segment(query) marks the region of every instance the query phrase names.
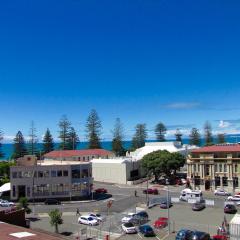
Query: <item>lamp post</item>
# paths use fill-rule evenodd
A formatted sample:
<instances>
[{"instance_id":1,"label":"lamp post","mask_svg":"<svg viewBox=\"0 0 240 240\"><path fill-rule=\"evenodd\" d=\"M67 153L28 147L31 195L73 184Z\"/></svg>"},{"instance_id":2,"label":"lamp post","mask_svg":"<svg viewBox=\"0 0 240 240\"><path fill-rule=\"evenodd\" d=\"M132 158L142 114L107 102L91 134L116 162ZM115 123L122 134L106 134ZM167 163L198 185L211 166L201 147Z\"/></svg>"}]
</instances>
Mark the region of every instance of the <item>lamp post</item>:
<instances>
[{"instance_id":1,"label":"lamp post","mask_svg":"<svg viewBox=\"0 0 240 240\"><path fill-rule=\"evenodd\" d=\"M167 184L167 211L168 225L168 235L170 235L170 210L169 195L169 187Z\"/></svg>"},{"instance_id":2,"label":"lamp post","mask_svg":"<svg viewBox=\"0 0 240 240\"><path fill-rule=\"evenodd\" d=\"M33 173L32 171L33 177L32 175L33 180L32 184L33 182L32 191L33 205L33 214L35 217L35 200L34 187L35 183L34 180L35 170L33 166Z\"/></svg>"}]
</instances>

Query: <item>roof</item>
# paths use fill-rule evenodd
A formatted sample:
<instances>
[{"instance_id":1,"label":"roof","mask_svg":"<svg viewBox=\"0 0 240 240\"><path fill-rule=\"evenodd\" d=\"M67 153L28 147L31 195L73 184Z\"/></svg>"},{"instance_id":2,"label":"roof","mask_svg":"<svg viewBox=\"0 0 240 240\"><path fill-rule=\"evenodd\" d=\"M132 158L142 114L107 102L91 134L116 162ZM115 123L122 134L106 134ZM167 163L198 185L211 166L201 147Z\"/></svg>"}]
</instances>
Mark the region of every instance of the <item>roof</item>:
<instances>
[{"instance_id":1,"label":"roof","mask_svg":"<svg viewBox=\"0 0 240 240\"><path fill-rule=\"evenodd\" d=\"M8 224L6 223L0 222L0 230L1 228L0 235L0 239L3 240L47 240L58 240L65 239L54 235L56 234L42 232L30 229L17 226Z\"/></svg>"},{"instance_id":2,"label":"roof","mask_svg":"<svg viewBox=\"0 0 240 240\"><path fill-rule=\"evenodd\" d=\"M195 149L191 152L194 153L204 153L221 152L240 152L240 144L220 144L222 145L217 145L207 146L197 149Z\"/></svg>"},{"instance_id":3,"label":"roof","mask_svg":"<svg viewBox=\"0 0 240 240\"><path fill-rule=\"evenodd\" d=\"M40 161L39 160L38 165L43 166L59 165L76 165L89 164L89 162L72 161L67 161L63 160L65 161L53 160L43 160L45 161Z\"/></svg>"},{"instance_id":4,"label":"roof","mask_svg":"<svg viewBox=\"0 0 240 240\"><path fill-rule=\"evenodd\" d=\"M95 155L104 156L112 154L113 153L109 151L104 149L86 149L82 150L66 150L52 151L44 155L45 158L60 158L77 156L82 156Z\"/></svg>"},{"instance_id":5,"label":"roof","mask_svg":"<svg viewBox=\"0 0 240 240\"><path fill-rule=\"evenodd\" d=\"M3 184L0 188L0 193L3 192L10 191L11 189L11 187L10 182L8 183Z\"/></svg>"},{"instance_id":6,"label":"roof","mask_svg":"<svg viewBox=\"0 0 240 240\"><path fill-rule=\"evenodd\" d=\"M127 162L131 160L130 159L124 158L110 158L106 159L95 159L91 160L92 163L103 164L101 163L112 164L122 164Z\"/></svg>"}]
</instances>

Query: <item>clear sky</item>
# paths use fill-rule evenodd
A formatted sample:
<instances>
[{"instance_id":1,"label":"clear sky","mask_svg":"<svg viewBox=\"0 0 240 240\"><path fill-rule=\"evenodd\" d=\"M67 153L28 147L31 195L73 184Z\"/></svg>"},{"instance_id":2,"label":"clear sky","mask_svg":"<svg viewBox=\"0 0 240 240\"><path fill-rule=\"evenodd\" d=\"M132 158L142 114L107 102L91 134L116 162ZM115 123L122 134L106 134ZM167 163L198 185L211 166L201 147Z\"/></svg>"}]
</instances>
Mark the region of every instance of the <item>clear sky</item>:
<instances>
[{"instance_id":1,"label":"clear sky","mask_svg":"<svg viewBox=\"0 0 240 240\"><path fill-rule=\"evenodd\" d=\"M215 132L236 133L240 132L240 108L239 104L240 88L240 1L222 0L183 1L175 0L123 0L119 1L107 0L46 0L39 1L14 0L0 2L0 8L0 129L4 132L6 141L20 129L27 136L31 121L35 122L39 137L49 128L56 138L58 129L57 122L65 113L83 140L84 136L84 127L88 113L93 107L97 110L103 124L103 139L109 139L115 118L119 116L124 124L126 137L131 139L136 123L147 123L150 137L155 124L160 121L166 124L171 135L178 126L186 134L191 127L201 128L206 120L210 120Z\"/></svg>"}]
</instances>

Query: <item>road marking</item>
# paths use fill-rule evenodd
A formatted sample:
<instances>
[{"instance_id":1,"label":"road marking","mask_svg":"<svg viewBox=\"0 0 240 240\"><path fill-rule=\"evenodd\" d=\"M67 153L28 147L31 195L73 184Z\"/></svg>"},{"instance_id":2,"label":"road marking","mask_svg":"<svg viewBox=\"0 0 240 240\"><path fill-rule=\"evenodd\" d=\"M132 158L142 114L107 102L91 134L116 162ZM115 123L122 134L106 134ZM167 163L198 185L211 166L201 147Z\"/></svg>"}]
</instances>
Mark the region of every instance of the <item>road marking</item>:
<instances>
[{"instance_id":1,"label":"road marking","mask_svg":"<svg viewBox=\"0 0 240 240\"><path fill-rule=\"evenodd\" d=\"M157 236L155 237L159 240L161 239Z\"/></svg>"},{"instance_id":2,"label":"road marking","mask_svg":"<svg viewBox=\"0 0 240 240\"><path fill-rule=\"evenodd\" d=\"M142 239L142 237L138 232L138 236Z\"/></svg>"}]
</instances>

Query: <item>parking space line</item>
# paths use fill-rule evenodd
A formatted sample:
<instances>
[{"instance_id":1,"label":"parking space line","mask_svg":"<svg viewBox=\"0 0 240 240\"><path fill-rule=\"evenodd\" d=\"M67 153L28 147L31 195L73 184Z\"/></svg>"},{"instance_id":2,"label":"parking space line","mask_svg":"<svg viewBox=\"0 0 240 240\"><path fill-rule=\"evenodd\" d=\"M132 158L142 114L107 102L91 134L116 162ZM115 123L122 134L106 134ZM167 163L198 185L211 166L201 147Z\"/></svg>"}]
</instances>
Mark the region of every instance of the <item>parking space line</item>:
<instances>
[{"instance_id":1,"label":"parking space line","mask_svg":"<svg viewBox=\"0 0 240 240\"><path fill-rule=\"evenodd\" d=\"M157 236L155 237L159 240L161 239Z\"/></svg>"},{"instance_id":2,"label":"parking space line","mask_svg":"<svg viewBox=\"0 0 240 240\"><path fill-rule=\"evenodd\" d=\"M138 233L137 235L142 239L142 236Z\"/></svg>"}]
</instances>

